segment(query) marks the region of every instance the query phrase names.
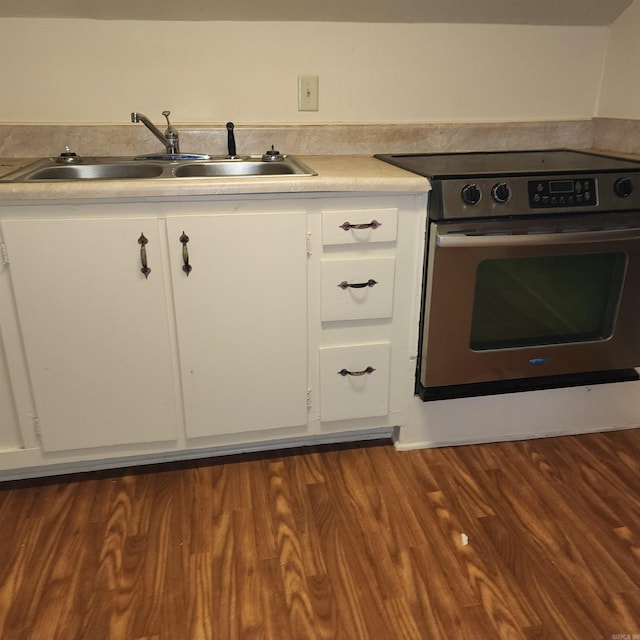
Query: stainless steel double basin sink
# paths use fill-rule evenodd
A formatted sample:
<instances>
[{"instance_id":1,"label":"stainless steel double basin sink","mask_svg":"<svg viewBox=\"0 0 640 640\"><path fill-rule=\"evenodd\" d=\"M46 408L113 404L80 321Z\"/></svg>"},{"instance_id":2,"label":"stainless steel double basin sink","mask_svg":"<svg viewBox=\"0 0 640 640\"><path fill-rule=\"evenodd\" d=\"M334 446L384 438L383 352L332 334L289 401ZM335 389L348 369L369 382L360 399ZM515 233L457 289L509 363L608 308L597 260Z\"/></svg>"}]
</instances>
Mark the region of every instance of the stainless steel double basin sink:
<instances>
[{"instance_id":1,"label":"stainless steel double basin sink","mask_svg":"<svg viewBox=\"0 0 640 640\"><path fill-rule=\"evenodd\" d=\"M239 177L311 176L317 174L294 156L279 155L276 159L266 159L262 156L218 157L214 156L206 159L191 159L187 156L176 158L161 156L154 160L152 156L139 158L117 157L80 157L63 160L59 157L42 159L20 169L0 177L0 182L26 182L142 179L222 178Z\"/></svg>"}]
</instances>

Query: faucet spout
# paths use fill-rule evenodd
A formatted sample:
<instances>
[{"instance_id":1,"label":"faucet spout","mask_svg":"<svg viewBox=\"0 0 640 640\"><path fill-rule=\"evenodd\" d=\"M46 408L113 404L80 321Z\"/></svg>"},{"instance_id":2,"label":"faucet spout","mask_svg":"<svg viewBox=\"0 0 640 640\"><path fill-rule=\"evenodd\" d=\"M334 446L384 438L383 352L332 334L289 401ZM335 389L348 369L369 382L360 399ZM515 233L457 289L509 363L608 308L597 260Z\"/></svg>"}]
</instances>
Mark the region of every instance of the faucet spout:
<instances>
[{"instance_id":1,"label":"faucet spout","mask_svg":"<svg viewBox=\"0 0 640 640\"><path fill-rule=\"evenodd\" d=\"M163 115L167 121L167 129L164 134L143 114L135 112L131 112L131 121L134 123L143 123L164 145L168 154L179 154L179 138L178 134L170 123L169 119L170 111L163 111Z\"/></svg>"}]
</instances>

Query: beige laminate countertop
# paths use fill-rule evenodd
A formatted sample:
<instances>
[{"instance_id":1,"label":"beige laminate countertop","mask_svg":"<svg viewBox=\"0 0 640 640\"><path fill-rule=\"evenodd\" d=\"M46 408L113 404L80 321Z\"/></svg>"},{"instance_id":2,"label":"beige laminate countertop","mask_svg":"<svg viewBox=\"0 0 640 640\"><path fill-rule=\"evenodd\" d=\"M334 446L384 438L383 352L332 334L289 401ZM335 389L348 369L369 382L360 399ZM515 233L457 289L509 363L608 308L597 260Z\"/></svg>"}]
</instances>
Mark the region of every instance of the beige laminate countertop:
<instances>
[{"instance_id":1,"label":"beige laminate countertop","mask_svg":"<svg viewBox=\"0 0 640 640\"><path fill-rule=\"evenodd\" d=\"M71 182L0 182L0 205L20 201L132 198L259 194L329 192L425 192L431 188L427 179L405 171L369 156L354 155L324 156L297 156L319 175L312 176L206 178L95 180ZM33 162L35 158L0 158L0 176Z\"/></svg>"}]
</instances>

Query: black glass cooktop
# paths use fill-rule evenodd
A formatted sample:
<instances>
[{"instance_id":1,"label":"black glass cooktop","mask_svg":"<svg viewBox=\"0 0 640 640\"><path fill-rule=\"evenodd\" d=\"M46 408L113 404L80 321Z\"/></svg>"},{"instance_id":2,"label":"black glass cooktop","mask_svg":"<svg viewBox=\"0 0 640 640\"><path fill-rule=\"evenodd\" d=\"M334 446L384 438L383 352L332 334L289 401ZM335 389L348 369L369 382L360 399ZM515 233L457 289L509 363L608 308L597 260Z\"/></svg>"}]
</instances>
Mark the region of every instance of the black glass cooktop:
<instances>
[{"instance_id":1,"label":"black glass cooktop","mask_svg":"<svg viewBox=\"0 0 640 640\"><path fill-rule=\"evenodd\" d=\"M391 164L426 177L441 179L474 176L568 174L590 172L601 172L640 171L640 162L599 154L563 149L551 150L423 154L376 154L375 157Z\"/></svg>"}]
</instances>

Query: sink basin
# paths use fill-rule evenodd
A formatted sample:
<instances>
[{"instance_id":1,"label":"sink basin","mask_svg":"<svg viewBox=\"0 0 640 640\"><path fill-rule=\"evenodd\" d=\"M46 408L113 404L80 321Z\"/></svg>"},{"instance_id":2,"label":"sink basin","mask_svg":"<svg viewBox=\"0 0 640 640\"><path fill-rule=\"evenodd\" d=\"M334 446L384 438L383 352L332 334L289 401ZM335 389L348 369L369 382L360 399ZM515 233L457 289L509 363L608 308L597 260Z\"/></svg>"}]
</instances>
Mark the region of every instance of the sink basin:
<instances>
[{"instance_id":1,"label":"sink basin","mask_svg":"<svg viewBox=\"0 0 640 640\"><path fill-rule=\"evenodd\" d=\"M246 156L232 159L220 156L205 160L183 159L144 161L126 157L86 157L63 164L56 158L43 159L6 175L0 178L0 182L78 181L97 180L215 178L244 177L311 176L317 174L294 156L281 156L276 160L263 160L261 156Z\"/></svg>"},{"instance_id":2,"label":"sink basin","mask_svg":"<svg viewBox=\"0 0 640 640\"><path fill-rule=\"evenodd\" d=\"M13 180L44 181L106 180L121 179L145 179L159 177L163 172L163 167L153 164L129 163L116 163L112 164L84 164L61 166L53 166L35 169L22 177ZM6 175L5 179L10 178Z\"/></svg>"},{"instance_id":3,"label":"sink basin","mask_svg":"<svg viewBox=\"0 0 640 640\"><path fill-rule=\"evenodd\" d=\"M290 175L307 175L310 170L298 162L294 162L292 158L288 157L281 161L244 160L240 161L203 162L182 164L174 169L174 177L221 177L244 176L267 176Z\"/></svg>"}]
</instances>

